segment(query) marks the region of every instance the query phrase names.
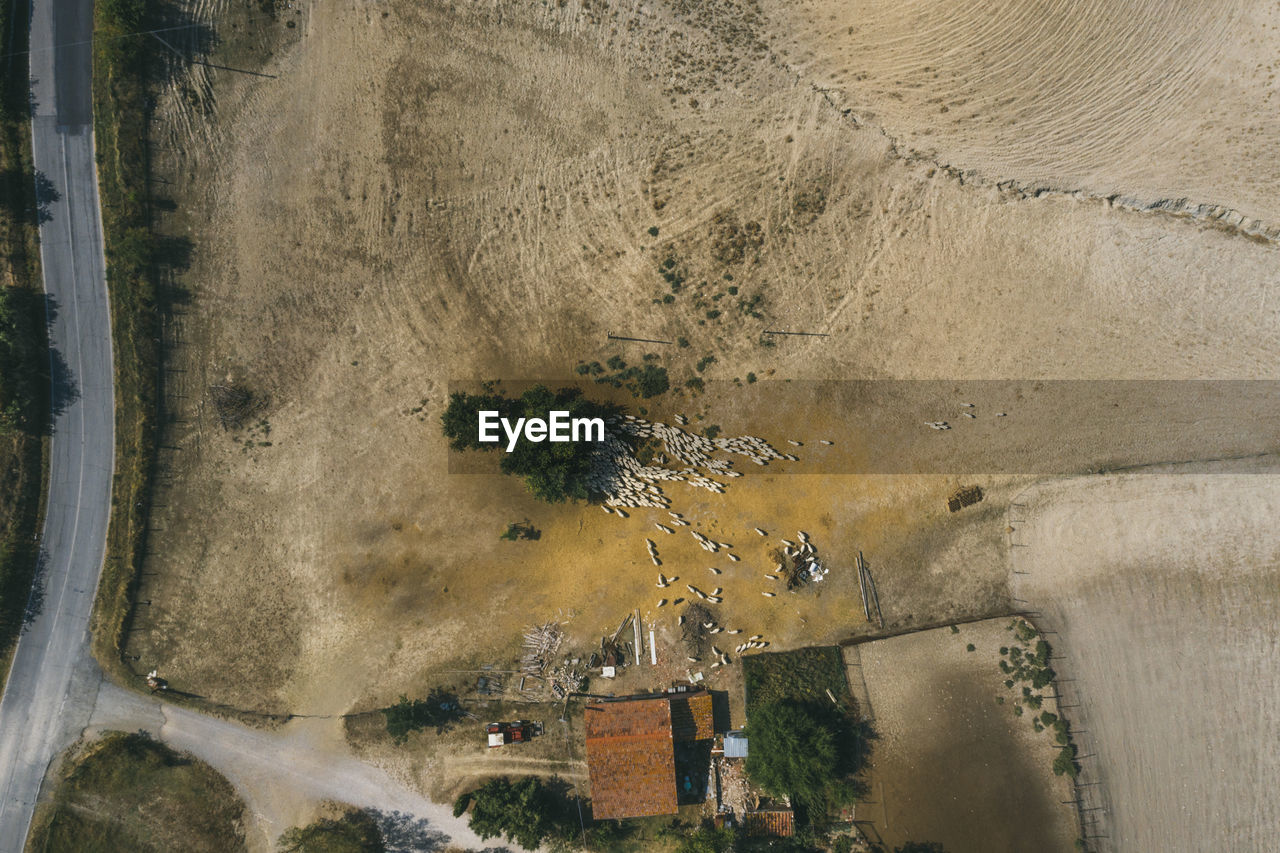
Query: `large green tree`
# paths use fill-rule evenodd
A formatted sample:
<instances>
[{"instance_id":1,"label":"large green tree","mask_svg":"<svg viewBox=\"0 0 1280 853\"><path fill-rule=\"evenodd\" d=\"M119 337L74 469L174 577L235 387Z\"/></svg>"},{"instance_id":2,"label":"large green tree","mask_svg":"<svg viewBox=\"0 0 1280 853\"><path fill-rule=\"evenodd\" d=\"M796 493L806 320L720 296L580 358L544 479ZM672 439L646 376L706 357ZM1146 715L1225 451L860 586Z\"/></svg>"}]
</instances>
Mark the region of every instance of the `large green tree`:
<instances>
[{"instance_id":1,"label":"large green tree","mask_svg":"<svg viewBox=\"0 0 1280 853\"><path fill-rule=\"evenodd\" d=\"M811 819L818 820L854 800L859 789L854 777L865 760L870 729L836 709L816 704L786 699L754 708L746 728L749 740L749 753L745 769L755 783L774 796L786 796L807 810Z\"/></svg>"},{"instance_id":2,"label":"large green tree","mask_svg":"<svg viewBox=\"0 0 1280 853\"><path fill-rule=\"evenodd\" d=\"M498 450L502 452L501 471L522 477L531 493L543 501L590 500L592 496L588 483L591 472L591 458L597 445L592 442L518 441L512 452L507 453L505 436L497 443L479 442L478 417L481 410L496 411L514 425L517 418L547 418L552 410L568 412L570 418L608 418L621 413L619 407L586 399L579 388L562 388L553 392L544 385L532 386L517 398L509 398L489 385L482 394L453 393L442 417L443 432L453 450Z\"/></svg>"},{"instance_id":3,"label":"large green tree","mask_svg":"<svg viewBox=\"0 0 1280 853\"><path fill-rule=\"evenodd\" d=\"M513 782L505 778L493 779L471 793L462 795L454 804L454 815L459 816L471 806L469 825L483 840L504 835L506 840L531 850L537 849L544 841L555 840L564 841L571 837L579 824L569 814L567 801L539 779L528 777Z\"/></svg>"}]
</instances>

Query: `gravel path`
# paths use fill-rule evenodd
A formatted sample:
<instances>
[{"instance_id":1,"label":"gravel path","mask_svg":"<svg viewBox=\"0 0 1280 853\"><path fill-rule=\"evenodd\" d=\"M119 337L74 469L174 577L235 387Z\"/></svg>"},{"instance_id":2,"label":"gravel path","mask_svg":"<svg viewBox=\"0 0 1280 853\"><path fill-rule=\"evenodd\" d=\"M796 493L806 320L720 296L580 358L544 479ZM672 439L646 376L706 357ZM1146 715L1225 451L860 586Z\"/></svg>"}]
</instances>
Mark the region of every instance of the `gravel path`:
<instances>
[{"instance_id":1,"label":"gravel path","mask_svg":"<svg viewBox=\"0 0 1280 853\"><path fill-rule=\"evenodd\" d=\"M382 770L350 757L343 742L341 719L298 719L275 731L258 730L177 707L126 690L103 681L90 729L146 730L176 749L192 752L228 778L245 800L250 819L246 835L251 850L272 851L281 832L310 818L315 803L330 800L375 810L394 850L441 851L450 844L479 850L488 846L467 827L465 819L453 818L450 806L434 803Z\"/></svg>"}]
</instances>

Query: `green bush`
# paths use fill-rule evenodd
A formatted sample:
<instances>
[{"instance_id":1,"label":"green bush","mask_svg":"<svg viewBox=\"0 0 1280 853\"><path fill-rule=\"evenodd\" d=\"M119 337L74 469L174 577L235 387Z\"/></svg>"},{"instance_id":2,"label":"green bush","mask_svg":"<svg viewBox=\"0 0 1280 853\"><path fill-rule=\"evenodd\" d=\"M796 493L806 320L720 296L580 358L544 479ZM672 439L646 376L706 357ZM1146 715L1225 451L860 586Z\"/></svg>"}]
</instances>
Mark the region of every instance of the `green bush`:
<instances>
[{"instance_id":1,"label":"green bush","mask_svg":"<svg viewBox=\"0 0 1280 853\"><path fill-rule=\"evenodd\" d=\"M1077 777L1079 770L1079 766L1076 760L1077 751L1074 745L1069 744L1062 747L1055 758L1053 764L1053 771L1055 775L1065 775L1073 779Z\"/></svg>"}]
</instances>

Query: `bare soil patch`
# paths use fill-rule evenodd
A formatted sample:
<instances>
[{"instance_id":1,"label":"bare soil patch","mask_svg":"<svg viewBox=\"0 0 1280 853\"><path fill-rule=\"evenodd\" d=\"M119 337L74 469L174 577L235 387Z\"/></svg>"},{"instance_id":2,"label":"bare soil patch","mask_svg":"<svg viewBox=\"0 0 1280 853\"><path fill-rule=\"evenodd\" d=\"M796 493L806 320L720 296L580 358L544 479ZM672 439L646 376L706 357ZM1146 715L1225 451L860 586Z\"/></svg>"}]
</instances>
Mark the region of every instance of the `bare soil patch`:
<instances>
[{"instance_id":1,"label":"bare soil patch","mask_svg":"<svg viewBox=\"0 0 1280 853\"><path fill-rule=\"evenodd\" d=\"M1056 751L1046 733L1035 733L1028 718L1015 717L1009 704L996 704L996 698L1007 694L999 666L1000 646L1009 644L1006 618L961 625L958 634L944 628L861 644L846 650L851 673L861 674L877 739L872 745L866 802L857 805L857 819L870 821L889 848L910 841L935 841L950 851L1072 851L1078 834L1069 781L1050 772Z\"/></svg>"}]
</instances>

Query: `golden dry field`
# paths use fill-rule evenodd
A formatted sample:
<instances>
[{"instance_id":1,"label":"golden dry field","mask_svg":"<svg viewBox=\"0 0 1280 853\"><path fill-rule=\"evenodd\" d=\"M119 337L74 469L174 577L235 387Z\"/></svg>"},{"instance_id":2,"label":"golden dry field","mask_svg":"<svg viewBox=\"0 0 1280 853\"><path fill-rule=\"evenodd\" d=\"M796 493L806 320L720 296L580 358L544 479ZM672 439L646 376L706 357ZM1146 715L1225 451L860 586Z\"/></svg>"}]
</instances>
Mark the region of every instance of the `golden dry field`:
<instances>
[{"instance_id":1,"label":"golden dry field","mask_svg":"<svg viewBox=\"0 0 1280 853\"><path fill-rule=\"evenodd\" d=\"M561 619L571 647L589 652L632 609L672 631L642 539L655 538L668 575L725 593L718 618L785 648L868 634L853 563L860 549L872 566L890 632L1011 610L1005 507L1038 474L1086 470L1075 451L1067 469L856 474L848 460L870 441L859 418L787 395L787 380L1275 379L1280 331L1274 306L1277 157L1272 44L1280 10L1260 4L1115 4L804 2L335 2L287 5L200 4L190 10L222 39L212 58L161 95L156 115L157 173L176 202L163 227L193 242L191 266L176 282L190 297L168 326L168 427L138 618L127 649L140 673L157 666L176 688L242 709L323 716L359 712L471 678L452 671L513 667L523 625ZM669 485L673 508L743 558L733 564L653 529L666 510L635 510L625 521L591 506L538 504L488 458L489 473L454 473L438 421L454 380L568 380L577 364L620 355L633 364L655 351L677 386L698 375L708 386L642 401L610 395L662 422L681 412L733 435L758 435L801 460L748 471L722 495ZM770 544L804 528L833 571L821 587L767 599ZM208 389L231 381L249 387L265 405L245 430L221 428ZM1089 436L1087 423L1041 415L1042 432L1068 448ZM945 499L960 484L982 485L986 501L953 516ZM1237 208L1259 224L1187 215L1199 203ZM499 541L508 523L528 519L542 534L536 542ZM1158 436L1132 444L1129 460L1166 460ZM607 334L688 342L688 346L615 342ZM403 770L424 786L439 785L421 763ZM922 428L914 415L875 439ZM1186 197L1181 213L1139 208ZM826 337L764 336L777 329L822 332ZM828 470L822 453L847 454Z\"/></svg>"}]
</instances>

